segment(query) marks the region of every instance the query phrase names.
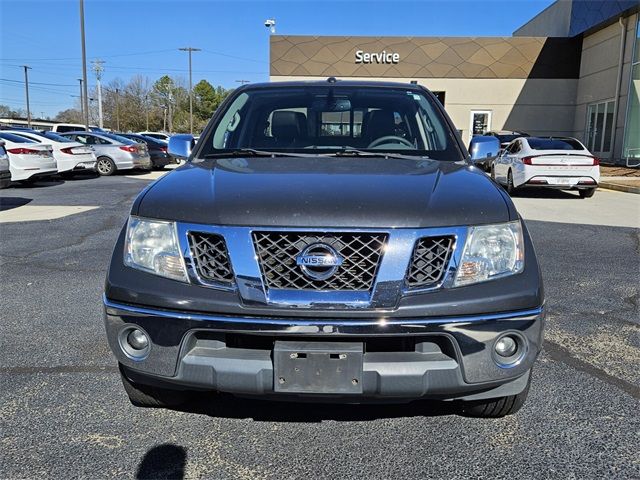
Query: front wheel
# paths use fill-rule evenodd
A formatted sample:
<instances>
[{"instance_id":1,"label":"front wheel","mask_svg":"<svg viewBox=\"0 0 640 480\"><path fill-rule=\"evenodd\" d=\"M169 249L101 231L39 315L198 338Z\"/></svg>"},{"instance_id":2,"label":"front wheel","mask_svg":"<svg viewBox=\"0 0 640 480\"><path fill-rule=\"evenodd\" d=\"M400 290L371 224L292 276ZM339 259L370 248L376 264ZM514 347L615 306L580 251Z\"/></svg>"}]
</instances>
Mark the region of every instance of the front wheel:
<instances>
[{"instance_id":1,"label":"front wheel","mask_svg":"<svg viewBox=\"0 0 640 480\"><path fill-rule=\"evenodd\" d=\"M579 194L580 198L584 199L585 198L591 198L595 194L596 188L591 188L587 189L581 189L579 190Z\"/></svg>"},{"instance_id":2,"label":"front wheel","mask_svg":"<svg viewBox=\"0 0 640 480\"><path fill-rule=\"evenodd\" d=\"M508 194L511 196L515 195L516 191L516 188L513 181L513 175L511 170L508 171L507 180L507 184L506 189Z\"/></svg>"},{"instance_id":3,"label":"front wheel","mask_svg":"<svg viewBox=\"0 0 640 480\"><path fill-rule=\"evenodd\" d=\"M125 390L132 404L137 407L156 408L161 408L176 407L185 403L190 397L190 392L177 390L172 390L136 383L129 379L122 364L119 364L121 379Z\"/></svg>"},{"instance_id":4,"label":"front wheel","mask_svg":"<svg viewBox=\"0 0 640 480\"><path fill-rule=\"evenodd\" d=\"M526 387L521 393L514 395L478 401L463 402L462 407L462 413L467 416L471 417L486 418L498 418L517 413L524 404L527 398L531 382L531 372Z\"/></svg>"},{"instance_id":5,"label":"front wheel","mask_svg":"<svg viewBox=\"0 0 640 480\"><path fill-rule=\"evenodd\" d=\"M114 174L116 170L116 166L112 159L105 157L98 157L95 168L99 175L104 176L109 176Z\"/></svg>"}]
</instances>

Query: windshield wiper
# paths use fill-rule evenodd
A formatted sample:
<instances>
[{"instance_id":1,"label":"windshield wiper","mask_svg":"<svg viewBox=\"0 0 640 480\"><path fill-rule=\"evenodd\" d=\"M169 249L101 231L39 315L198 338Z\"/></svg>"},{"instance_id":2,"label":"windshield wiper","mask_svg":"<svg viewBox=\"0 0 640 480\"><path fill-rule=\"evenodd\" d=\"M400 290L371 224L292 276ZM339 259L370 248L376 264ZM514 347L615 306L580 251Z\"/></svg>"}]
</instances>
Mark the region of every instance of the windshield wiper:
<instances>
[{"instance_id":1,"label":"windshield wiper","mask_svg":"<svg viewBox=\"0 0 640 480\"><path fill-rule=\"evenodd\" d=\"M377 152L365 151L352 148L345 148L336 152L329 154L331 156L335 156L339 157L343 156L370 157L393 158L398 159L407 159L414 160L418 158L421 159L429 159L429 156L419 155L407 155L399 153L391 152Z\"/></svg>"},{"instance_id":2,"label":"windshield wiper","mask_svg":"<svg viewBox=\"0 0 640 480\"><path fill-rule=\"evenodd\" d=\"M311 157L318 156L315 154L309 154L289 152L259 150L251 148L240 148L225 152L211 153L202 156L205 158L239 157Z\"/></svg>"}]
</instances>

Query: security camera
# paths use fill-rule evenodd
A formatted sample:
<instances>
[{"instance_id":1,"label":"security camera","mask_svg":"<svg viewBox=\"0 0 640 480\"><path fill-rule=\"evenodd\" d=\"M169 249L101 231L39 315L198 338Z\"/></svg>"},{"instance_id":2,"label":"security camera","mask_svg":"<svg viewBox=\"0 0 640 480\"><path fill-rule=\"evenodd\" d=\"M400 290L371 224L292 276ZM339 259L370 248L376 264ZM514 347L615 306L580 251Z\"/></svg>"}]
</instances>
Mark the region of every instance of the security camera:
<instances>
[{"instance_id":1,"label":"security camera","mask_svg":"<svg viewBox=\"0 0 640 480\"><path fill-rule=\"evenodd\" d=\"M264 24L266 28L270 29L271 34L272 33L275 33L275 27L276 23L275 19L271 18L266 20L265 20Z\"/></svg>"}]
</instances>

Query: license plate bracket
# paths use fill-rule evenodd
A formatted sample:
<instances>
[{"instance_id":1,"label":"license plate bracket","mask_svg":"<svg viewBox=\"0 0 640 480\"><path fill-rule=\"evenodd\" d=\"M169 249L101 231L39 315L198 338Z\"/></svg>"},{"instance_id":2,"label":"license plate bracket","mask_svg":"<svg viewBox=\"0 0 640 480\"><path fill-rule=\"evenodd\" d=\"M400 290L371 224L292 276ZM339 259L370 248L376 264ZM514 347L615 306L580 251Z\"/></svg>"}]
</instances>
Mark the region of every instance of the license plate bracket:
<instances>
[{"instance_id":1,"label":"license plate bracket","mask_svg":"<svg viewBox=\"0 0 640 480\"><path fill-rule=\"evenodd\" d=\"M285 393L338 394L362 394L363 359L363 344L359 342L346 342L276 341L273 352L274 368L274 391Z\"/></svg>"}]
</instances>

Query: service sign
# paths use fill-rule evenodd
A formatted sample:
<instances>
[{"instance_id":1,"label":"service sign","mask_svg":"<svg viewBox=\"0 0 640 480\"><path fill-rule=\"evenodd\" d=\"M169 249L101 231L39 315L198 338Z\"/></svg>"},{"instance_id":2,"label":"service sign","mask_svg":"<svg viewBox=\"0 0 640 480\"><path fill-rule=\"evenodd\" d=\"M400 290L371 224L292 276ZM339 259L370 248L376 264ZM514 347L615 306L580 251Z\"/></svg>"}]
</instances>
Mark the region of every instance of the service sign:
<instances>
[{"instance_id":1,"label":"service sign","mask_svg":"<svg viewBox=\"0 0 640 480\"><path fill-rule=\"evenodd\" d=\"M388 52L385 49L381 52L365 52L362 50L357 50L355 53L355 64L398 64L400 59L400 53Z\"/></svg>"}]
</instances>

